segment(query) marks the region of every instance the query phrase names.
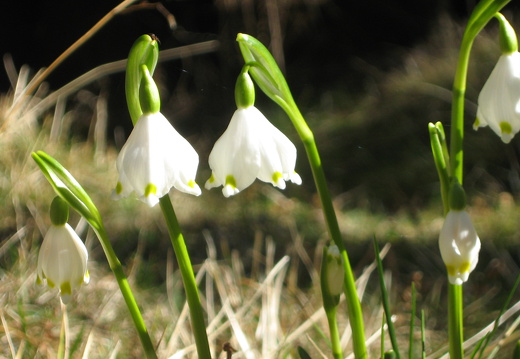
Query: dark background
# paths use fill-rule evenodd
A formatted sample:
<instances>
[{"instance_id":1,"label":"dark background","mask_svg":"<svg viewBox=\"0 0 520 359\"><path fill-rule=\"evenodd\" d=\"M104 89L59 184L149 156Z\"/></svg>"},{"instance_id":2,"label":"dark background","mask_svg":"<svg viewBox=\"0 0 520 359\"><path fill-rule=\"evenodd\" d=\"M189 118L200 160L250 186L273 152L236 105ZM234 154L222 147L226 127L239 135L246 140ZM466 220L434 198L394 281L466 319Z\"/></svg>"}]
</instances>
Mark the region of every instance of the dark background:
<instances>
[{"instance_id":1,"label":"dark background","mask_svg":"<svg viewBox=\"0 0 520 359\"><path fill-rule=\"evenodd\" d=\"M211 145L225 128L235 107L233 95L234 84L242 62L235 40L237 32L246 32L256 37L269 47L277 44L283 46L283 67L297 103L313 123L334 193L349 193L349 206L367 205L375 210L392 211L408 206L415 208L438 196L438 186L430 155L426 125L428 121L449 121L449 104L445 103L430 111L432 99L405 93L400 97L412 100L398 108L394 98L381 97L365 115L365 124L353 130L349 127L348 116L360 110L355 106L373 93L381 74L401 69L409 52L441 31L439 19L447 18L462 27L477 1L447 0L394 0L345 1L341 0L254 0L244 1L222 0L168 0L159 3L176 18L178 27L171 30L163 14L154 7L154 2L136 4L114 18L62 64L47 80L51 90L55 90L89 70L107 62L124 59L136 38L144 33L154 33L160 38L162 50L213 39L220 41L220 48L215 52L160 64L155 76L161 87L162 111L174 124L177 129L193 143L200 155L202 176L208 171L206 161ZM0 13L0 53L10 53L17 68L25 64L36 70L47 65L120 2L100 0L55 1L22 1L5 2ZM107 135L108 141L114 141L114 130L122 127L127 135L131 128L124 98L124 75L120 73L93 82L87 89L94 94L103 93L108 96L109 121ZM486 153L492 164L483 170L492 172L499 189L515 192L520 183L515 175L518 149L516 143L509 146L505 158L499 139L485 131L487 145L500 150L495 158L493 149ZM268 22L268 6L273 4L278 11L281 38L272 38ZM89 131L91 114L78 119L72 131L79 137ZM257 104L264 112L282 116L263 95L257 95ZM299 148L301 155L298 169L307 179L311 176ZM4 72L0 72L0 91L7 91L10 85ZM517 3L513 2L506 7L508 18L513 21ZM334 97L340 108L321 106ZM298 195L309 191L305 185L294 190ZM453 66L443 86L449 89ZM376 107L388 109L388 113L372 113ZM282 125L291 138L295 139L294 131ZM78 100L71 96L67 106L74 106ZM320 122L326 111L325 116L338 119ZM468 157L468 167L473 166L471 152ZM454 32L454 46L461 34ZM492 67L491 61L484 70L488 73ZM485 74L478 82L479 87L485 79Z\"/></svg>"}]
</instances>

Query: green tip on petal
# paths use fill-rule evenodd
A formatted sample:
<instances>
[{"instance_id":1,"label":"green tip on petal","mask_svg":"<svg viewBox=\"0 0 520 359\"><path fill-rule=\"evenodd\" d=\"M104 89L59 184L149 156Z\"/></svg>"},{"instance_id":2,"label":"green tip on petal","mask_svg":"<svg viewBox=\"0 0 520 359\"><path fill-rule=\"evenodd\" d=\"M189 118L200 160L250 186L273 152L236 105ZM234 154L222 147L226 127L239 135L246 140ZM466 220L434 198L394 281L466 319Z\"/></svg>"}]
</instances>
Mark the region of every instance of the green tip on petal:
<instances>
[{"instance_id":1,"label":"green tip on petal","mask_svg":"<svg viewBox=\"0 0 520 359\"><path fill-rule=\"evenodd\" d=\"M61 284L60 288L60 292L62 295L66 294L71 295L72 293L72 289L70 283L71 282L65 282Z\"/></svg>"},{"instance_id":2,"label":"green tip on petal","mask_svg":"<svg viewBox=\"0 0 520 359\"><path fill-rule=\"evenodd\" d=\"M471 263L467 262L464 262L460 267L459 269L460 273L464 273L469 272L471 267Z\"/></svg>"},{"instance_id":3,"label":"green tip on petal","mask_svg":"<svg viewBox=\"0 0 520 359\"><path fill-rule=\"evenodd\" d=\"M147 185L144 192L144 196L147 197L151 194L152 194L156 195L157 191L157 189L155 185L151 183Z\"/></svg>"},{"instance_id":4,"label":"green tip on petal","mask_svg":"<svg viewBox=\"0 0 520 359\"><path fill-rule=\"evenodd\" d=\"M123 190L123 186L122 186L121 182L117 182L117 184L115 190L116 194L119 195L121 194Z\"/></svg>"},{"instance_id":5,"label":"green tip on petal","mask_svg":"<svg viewBox=\"0 0 520 359\"><path fill-rule=\"evenodd\" d=\"M283 177L282 173L278 172L274 172L272 176L273 183L277 184L279 180Z\"/></svg>"},{"instance_id":6,"label":"green tip on petal","mask_svg":"<svg viewBox=\"0 0 520 359\"><path fill-rule=\"evenodd\" d=\"M502 121L504 122L500 122L500 126L499 124L502 133L505 134L512 134L513 131L510 123L508 122Z\"/></svg>"},{"instance_id":7,"label":"green tip on petal","mask_svg":"<svg viewBox=\"0 0 520 359\"><path fill-rule=\"evenodd\" d=\"M457 275L457 271L455 267L450 265L447 265L446 267L447 271L450 276L455 276Z\"/></svg>"},{"instance_id":8,"label":"green tip on petal","mask_svg":"<svg viewBox=\"0 0 520 359\"><path fill-rule=\"evenodd\" d=\"M213 172L208 180L208 182L212 184L213 183L215 182L215 178Z\"/></svg>"},{"instance_id":9,"label":"green tip on petal","mask_svg":"<svg viewBox=\"0 0 520 359\"><path fill-rule=\"evenodd\" d=\"M188 183L187 183L190 188L195 188L197 185L195 181L193 180L189 180Z\"/></svg>"},{"instance_id":10,"label":"green tip on petal","mask_svg":"<svg viewBox=\"0 0 520 359\"><path fill-rule=\"evenodd\" d=\"M236 181L234 177L235 176L229 175L226 178L225 186L229 186L233 188L234 190L236 187Z\"/></svg>"},{"instance_id":11,"label":"green tip on petal","mask_svg":"<svg viewBox=\"0 0 520 359\"><path fill-rule=\"evenodd\" d=\"M47 279L47 284L50 288L54 288L55 286L54 282L52 281L48 278Z\"/></svg>"}]
</instances>

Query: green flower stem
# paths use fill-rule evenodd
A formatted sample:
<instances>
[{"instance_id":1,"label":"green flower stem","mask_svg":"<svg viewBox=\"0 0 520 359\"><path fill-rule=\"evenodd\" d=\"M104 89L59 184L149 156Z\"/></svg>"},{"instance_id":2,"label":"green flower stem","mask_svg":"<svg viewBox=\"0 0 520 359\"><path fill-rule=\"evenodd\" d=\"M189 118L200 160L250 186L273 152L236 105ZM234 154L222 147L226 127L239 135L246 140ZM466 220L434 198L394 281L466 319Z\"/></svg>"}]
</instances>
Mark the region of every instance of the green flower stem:
<instances>
[{"instance_id":1,"label":"green flower stem","mask_svg":"<svg viewBox=\"0 0 520 359\"><path fill-rule=\"evenodd\" d=\"M450 173L453 177L457 178L459 183L463 184L463 148L464 126L464 107L467 73L471 48L476 34L472 37L472 32L468 30L472 27L468 25L463 37L453 86L452 97L451 127L450 146ZM451 359L463 359L464 355L463 342L463 323L462 286L449 283L448 295L449 337L449 350ZM446 215L449 210L449 186L441 186L441 195L444 202L444 209Z\"/></svg>"},{"instance_id":2,"label":"green flower stem","mask_svg":"<svg viewBox=\"0 0 520 359\"><path fill-rule=\"evenodd\" d=\"M133 295L122 266L112 247L104 227L101 223L98 227L94 229L99 239L108 261L109 265L115 276L121 292L134 323L144 350L147 359L156 359L157 357L156 353L140 311L134 296Z\"/></svg>"},{"instance_id":3,"label":"green flower stem","mask_svg":"<svg viewBox=\"0 0 520 359\"><path fill-rule=\"evenodd\" d=\"M191 322L199 359L211 359L211 355L206 330L204 316L196 282L190 259L181 230L170 199L168 194L160 198L160 204L168 229L171 240L181 273L185 289L187 301L190 311Z\"/></svg>"},{"instance_id":4,"label":"green flower stem","mask_svg":"<svg viewBox=\"0 0 520 359\"><path fill-rule=\"evenodd\" d=\"M450 358L457 359L464 359L463 340L463 302L462 304L463 294L462 285L454 285L450 283L448 290L448 305L449 327L449 344Z\"/></svg>"},{"instance_id":5,"label":"green flower stem","mask_svg":"<svg viewBox=\"0 0 520 359\"><path fill-rule=\"evenodd\" d=\"M511 0L483 0L477 6L471 16L463 36L453 85L452 98L451 126L450 149L450 174L458 180L458 183L463 184L463 149L464 127L464 106L467 76L470 54L472 45L477 35L497 12ZM463 342L463 295L462 286L449 284L449 300L448 302L449 322L450 359L461 359L464 357ZM449 198L447 186L444 186L442 196L443 199ZM446 209L446 202L443 207Z\"/></svg>"},{"instance_id":6,"label":"green flower stem","mask_svg":"<svg viewBox=\"0 0 520 359\"><path fill-rule=\"evenodd\" d=\"M115 276L126 304L128 308L141 341L143 348L148 359L157 359L156 354L140 311L127 280L121 264L114 251L107 234L98 210L86 192L71 174L57 161L43 151L39 151L31 155L57 194L75 210L86 219L94 230L101 244L110 267Z\"/></svg>"},{"instance_id":7,"label":"green flower stem","mask_svg":"<svg viewBox=\"0 0 520 359\"><path fill-rule=\"evenodd\" d=\"M344 245L330 194L319 154L315 141L314 136L295 103L286 81L275 60L265 46L256 39L246 34L238 34L237 39L241 52L246 64L249 65L249 71L256 83L267 96L280 106L287 113L304 145L320 199L329 234L332 239L337 246L342 256L345 275L344 282L344 289L353 336L354 352L356 359L366 359L367 355L362 311L355 284L355 280L346 249Z\"/></svg>"},{"instance_id":8,"label":"green flower stem","mask_svg":"<svg viewBox=\"0 0 520 359\"><path fill-rule=\"evenodd\" d=\"M329 310L326 310L326 314L329 326L333 357L335 359L342 359L343 355L341 346L341 342L338 327L336 315L337 307L329 308Z\"/></svg>"},{"instance_id":9,"label":"green flower stem","mask_svg":"<svg viewBox=\"0 0 520 359\"><path fill-rule=\"evenodd\" d=\"M320 157L313 134L294 102L290 106L284 102L279 103L289 116L301 139L305 148L316 186L322 205L322 209L326 221L329 234L332 239L337 246L343 259L343 265L345 274L344 285L344 289L348 310L350 323L352 330L354 351L356 359L362 359L367 358L365 339L363 316L361 306L357 292L354 275L351 267L350 262L342 237L323 169Z\"/></svg>"}]
</instances>

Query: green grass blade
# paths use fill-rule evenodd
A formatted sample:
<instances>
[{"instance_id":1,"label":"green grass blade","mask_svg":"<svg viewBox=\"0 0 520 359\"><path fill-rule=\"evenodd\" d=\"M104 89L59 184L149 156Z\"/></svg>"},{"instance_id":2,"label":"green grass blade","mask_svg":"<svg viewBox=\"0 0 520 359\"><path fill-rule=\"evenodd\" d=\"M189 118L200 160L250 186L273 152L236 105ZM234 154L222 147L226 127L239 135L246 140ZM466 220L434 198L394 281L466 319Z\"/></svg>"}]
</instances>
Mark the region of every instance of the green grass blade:
<instances>
[{"instance_id":1,"label":"green grass blade","mask_svg":"<svg viewBox=\"0 0 520 359\"><path fill-rule=\"evenodd\" d=\"M391 315L388 294L384 280L383 273L383 268L382 261L379 254L380 252L378 244L374 237L375 258L376 257L380 285L381 289L382 299L384 309L387 320L388 331L390 336L391 343L397 359L400 359L400 355L397 342L397 338L395 332L394 326L391 319Z\"/></svg>"},{"instance_id":2,"label":"green grass blade","mask_svg":"<svg viewBox=\"0 0 520 359\"><path fill-rule=\"evenodd\" d=\"M425 315L424 310L421 310L421 335L422 359L425 359L426 357L426 344L425 325Z\"/></svg>"},{"instance_id":3,"label":"green grass blade","mask_svg":"<svg viewBox=\"0 0 520 359\"><path fill-rule=\"evenodd\" d=\"M509 293L508 297L501 308L501 309L495 321L495 323L492 331L486 335L486 339L483 345L481 346L480 351L478 358L482 357L487 346L491 338L495 333L499 325L500 319L503 314L510 303L516 290L520 283L520 274L519 274L510 292Z\"/></svg>"},{"instance_id":4,"label":"green grass blade","mask_svg":"<svg viewBox=\"0 0 520 359\"><path fill-rule=\"evenodd\" d=\"M412 291L411 304L412 308L411 309L410 327L409 340L409 359L413 359L414 339L414 324L416 309L416 294L415 285L412 281L411 289Z\"/></svg>"}]
</instances>

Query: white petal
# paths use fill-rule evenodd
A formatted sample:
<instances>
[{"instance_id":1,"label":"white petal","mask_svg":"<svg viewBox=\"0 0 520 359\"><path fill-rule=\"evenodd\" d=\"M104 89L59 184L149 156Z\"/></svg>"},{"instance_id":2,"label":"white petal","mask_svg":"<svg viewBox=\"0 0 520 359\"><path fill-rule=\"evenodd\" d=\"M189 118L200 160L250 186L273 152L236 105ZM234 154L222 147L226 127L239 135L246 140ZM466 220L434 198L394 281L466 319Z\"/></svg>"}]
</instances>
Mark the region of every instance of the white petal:
<instances>
[{"instance_id":1,"label":"white petal","mask_svg":"<svg viewBox=\"0 0 520 359\"><path fill-rule=\"evenodd\" d=\"M520 54L516 51L515 53L501 56L481 92L478 99L479 104L477 117L479 122L476 127L483 127L487 124L505 143L509 142L520 129Z\"/></svg>"},{"instance_id":2,"label":"white petal","mask_svg":"<svg viewBox=\"0 0 520 359\"><path fill-rule=\"evenodd\" d=\"M38 258L38 276L41 280L45 279L50 286L54 286L61 290L62 302L67 303L73 290L78 287L83 283L88 283L87 265L88 255L87 249L81 240L69 225L66 224L62 226L51 226L48 231L41 246Z\"/></svg>"},{"instance_id":3,"label":"white petal","mask_svg":"<svg viewBox=\"0 0 520 359\"><path fill-rule=\"evenodd\" d=\"M239 191L244 189L254 182L260 167L260 155L258 150L260 134L253 118L249 116L248 109L237 109L234 114L227 129L217 141L212 150L209 157L209 164L218 183L226 184L229 175L235 179L235 186Z\"/></svg>"},{"instance_id":4,"label":"white petal","mask_svg":"<svg viewBox=\"0 0 520 359\"><path fill-rule=\"evenodd\" d=\"M201 191L195 180L198 163L198 156L193 148L173 127L161 113L155 113L141 116L119 155L116 163L119 174L120 188L116 192L116 196L124 196L134 191L138 194L141 200L151 206L157 204L158 200L169 192L172 187L189 194L200 195Z\"/></svg>"},{"instance_id":5,"label":"white petal","mask_svg":"<svg viewBox=\"0 0 520 359\"><path fill-rule=\"evenodd\" d=\"M209 164L213 172L212 177L205 185L208 189L224 184L223 194L227 197L235 194L244 189L254 182L255 178L271 183L284 190L286 180L291 180L295 183L301 183L301 179L294 171L296 159L296 148L285 135L269 122L261 112L253 106L236 110L227 129L215 144L209 157Z\"/></svg>"}]
</instances>

